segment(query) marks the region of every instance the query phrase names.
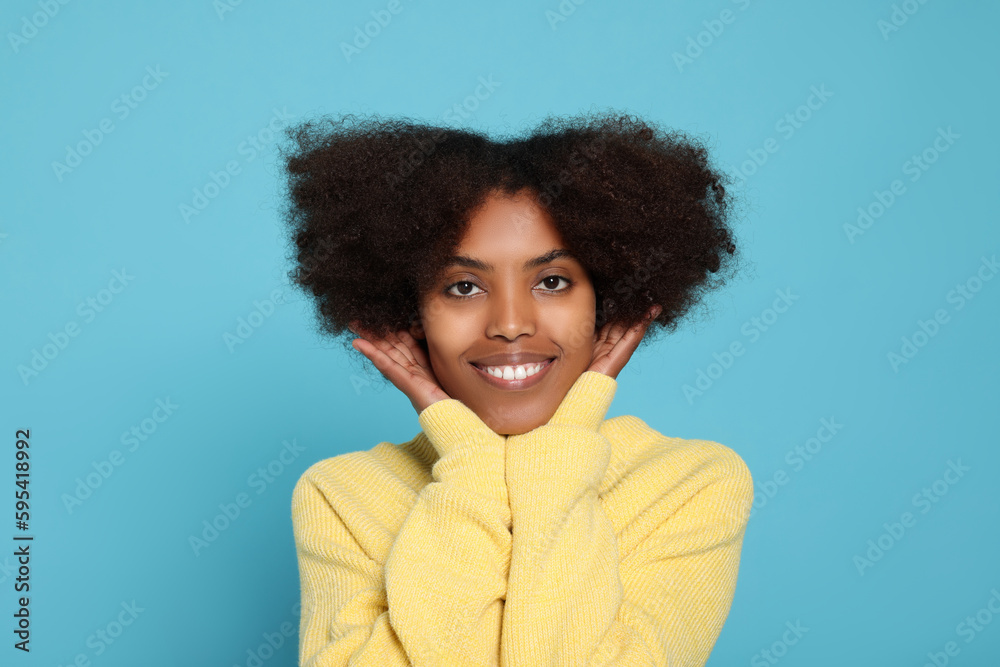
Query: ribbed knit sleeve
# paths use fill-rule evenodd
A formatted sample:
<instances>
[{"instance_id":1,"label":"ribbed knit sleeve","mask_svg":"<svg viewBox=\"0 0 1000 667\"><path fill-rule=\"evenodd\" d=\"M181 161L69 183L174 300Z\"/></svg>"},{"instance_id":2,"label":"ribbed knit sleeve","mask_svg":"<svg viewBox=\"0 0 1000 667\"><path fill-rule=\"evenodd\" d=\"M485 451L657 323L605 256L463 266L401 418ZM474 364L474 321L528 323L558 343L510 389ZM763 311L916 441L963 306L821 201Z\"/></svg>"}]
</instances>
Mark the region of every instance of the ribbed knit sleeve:
<instances>
[{"instance_id":1,"label":"ribbed knit sleeve","mask_svg":"<svg viewBox=\"0 0 1000 667\"><path fill-rule=\"evenodd\" d=\"M500 629L510 560L510 515L504 473L505 437L495 433L459 400L449 399L435 402L419 414L420 425L440 456L432 468L432 481L421 489L385 558L384 568L367 556L321 491L304 476L293 492L293 523L298 551L303 604L300 631L300 664L304 666L363 665L498 665ZM373 530L380 516L372 515L369 520Z\"/></svg>"},{"instance_id":2,"label":"ribbed knit sleeve","mask_svg":"<svg viewBox=\"0 0 1000 667\"><path fill-rule=\"evenodd\" d=\"M509 667L597 665L678 667L704 665L727 616L734 591L744 530L752 499L752 483L746 466L735 452L717 443L697 441L675 452L660 477L631 481L633 497L652 497L658 500L634 519L638 525L657 519L643 537L622 554L613 525L597 493L611 458L611 444L599 429L617 386L614 378L588 370L576 381L549 422L529 432L507 437L506 476L512 520L512 552L501 639L501 664Z\"/></svg>"}]
</instances>

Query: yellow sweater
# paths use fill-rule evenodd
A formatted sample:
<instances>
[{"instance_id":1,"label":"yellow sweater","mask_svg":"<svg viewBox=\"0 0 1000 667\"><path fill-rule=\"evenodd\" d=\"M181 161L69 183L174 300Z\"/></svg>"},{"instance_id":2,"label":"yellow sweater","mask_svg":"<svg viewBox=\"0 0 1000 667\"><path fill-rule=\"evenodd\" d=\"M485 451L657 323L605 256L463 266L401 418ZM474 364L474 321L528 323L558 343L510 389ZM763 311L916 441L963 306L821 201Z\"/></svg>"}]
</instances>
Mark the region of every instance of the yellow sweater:
<instances>
[{"instance_id":1,"label":"yellow sweater","mask_svg":"<svg viewBox=\"0 0 1000 667\"><path fill-rule=\"evenodd\" d=\"M302 592L299 658L301 666L370 665L374 667L413 665L540 667L571 665L685 666L704 665L729 612L737 578L742 542L753 497L751 474L736 452L716 442L665 437L636 417L627 415L603 420L617 387L616 379L588 370L577 379L548 423L521 435L499 436L457 398L437 401L417 415L423 432L404 444L381 442L369 451L351 452L317 462L305 471L292 492L292 517Z\"/></svg>"}]
</instances>

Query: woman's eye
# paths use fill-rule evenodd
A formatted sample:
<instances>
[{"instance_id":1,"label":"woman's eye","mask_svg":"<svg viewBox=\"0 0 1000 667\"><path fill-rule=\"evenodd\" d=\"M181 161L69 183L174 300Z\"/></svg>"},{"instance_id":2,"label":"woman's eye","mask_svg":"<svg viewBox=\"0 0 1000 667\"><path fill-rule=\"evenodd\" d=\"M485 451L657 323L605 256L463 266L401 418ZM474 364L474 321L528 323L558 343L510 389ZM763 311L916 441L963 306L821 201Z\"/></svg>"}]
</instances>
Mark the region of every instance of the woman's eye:
<instances>
[{"instance_id":1,"label":"woman's eye","mask_svg":"<svg viewBox=\"0 0 1000 667\"><path fill-rule=\"evenodd\" d=\"M572 283L569 279L559 275L553 275L547 277L542 280L542 284L547 284L547 289L555 291L562 291L568 288ZM560 280L567 282L567 288L557 289Z\"/></svg>"},{"instance_id":2,"label":"woman's eye","mask_svg":"<svg viewBox=\"0 0 1000 667\"><path fill-rule=\"evenodd\" d=\"M460 298L474 296L479 293L471 290L476 290L483 291L478 286L469 281L459 281L448 286L445 291L449 296ZM540 283L546 291L565 291L573 282L569 279L560 275L553 275L542 279ZM564 281L567 286L559 287L560 281Z\"/></svg>"},{"instance_id":3,"label":"woman's eye","mask_svg":"<svg viewBox=\"0 0 1000 667\"><path fill-rule=\"evenodd\" d=\"M471 296L475 293L470 293L467 291L462 290L463 286L466 290L470 288L480 289L475 285L468 281L461 281L450 285L447 291L450 294L454 296ZM460 293L455 293L452 291L456 288L460 288Z\"/></svg>"}]
</instances>

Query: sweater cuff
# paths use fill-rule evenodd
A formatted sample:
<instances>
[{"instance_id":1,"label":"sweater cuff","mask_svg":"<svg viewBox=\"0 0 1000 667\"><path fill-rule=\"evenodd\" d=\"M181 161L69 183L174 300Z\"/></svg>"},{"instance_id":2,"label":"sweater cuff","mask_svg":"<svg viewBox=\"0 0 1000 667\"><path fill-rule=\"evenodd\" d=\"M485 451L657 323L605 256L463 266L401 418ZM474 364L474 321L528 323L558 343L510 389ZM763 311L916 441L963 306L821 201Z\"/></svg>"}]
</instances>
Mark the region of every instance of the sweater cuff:
<instances>
[{"instance_id":1,"label":"sweater cuff","mask_svg":"<svg viewBox=\"0 0 1000 667\"><path fill-rule=\"evenodd\" d=\"M579 377L567 393L548 423L580 426L597 431L614 397L617 386L617 380L602 373L591 371L585 371Z\"/></svg>"},{"instance_id":2,"label":"sweater cuff","mask_svg":"<svg viewBox=\"0 0 1000 667\"><path fill-rule=\"evenodd\" d=\"M481 420L477 414L458 399L443 399L434 402L419 413L418 420L425 434L441 456L466 446L504 445L506 438L495 432Z\"/></svg>"}]
</instances>

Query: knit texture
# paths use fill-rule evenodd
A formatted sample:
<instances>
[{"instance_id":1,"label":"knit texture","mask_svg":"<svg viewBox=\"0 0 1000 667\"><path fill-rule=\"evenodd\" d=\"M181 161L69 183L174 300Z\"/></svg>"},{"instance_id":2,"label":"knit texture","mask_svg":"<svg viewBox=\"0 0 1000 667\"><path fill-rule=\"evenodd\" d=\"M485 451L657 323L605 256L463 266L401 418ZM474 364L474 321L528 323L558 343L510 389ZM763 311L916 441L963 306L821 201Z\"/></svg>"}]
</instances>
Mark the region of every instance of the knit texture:
<instances>
[{"instance_id":1,"label":"knit texture","mask_svg":"<svg viewBox=\"0 0 1000 667\"><path fill-rule=\"evenodd\" d=\"M732 450L716 442L665 437L633 415L604 420L618 384L614 378L588 370L575 382L548 423L521 435L499 436L457 398L437 401L417 415L423 432L401 445L382 441L372 449L339 455L313 464L298 480L292 495L292 518L302 593L299 645L300 666L395 665L540 667L553 666L704 666L728 614L735 590L743 538L753 498L752 478L745 462Z\"/></svg>"}]
</instances>

